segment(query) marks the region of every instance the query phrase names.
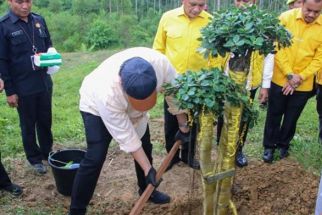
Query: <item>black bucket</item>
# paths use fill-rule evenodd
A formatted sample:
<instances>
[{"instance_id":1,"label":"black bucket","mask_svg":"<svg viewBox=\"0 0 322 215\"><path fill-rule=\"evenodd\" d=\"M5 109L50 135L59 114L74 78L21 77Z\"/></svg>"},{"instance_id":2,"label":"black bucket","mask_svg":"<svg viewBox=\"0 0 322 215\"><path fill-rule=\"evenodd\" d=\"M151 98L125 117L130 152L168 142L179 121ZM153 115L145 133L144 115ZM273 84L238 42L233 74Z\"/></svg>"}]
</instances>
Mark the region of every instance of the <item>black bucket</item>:
<instances>
[{"instance_id":1,"label":"black bucket","mask_svg":"<svg viewBox=\"0 0 322 215\"><path fill-rule=\"evenodd\" d=\"M86 151L77 149L68 149L64 150L59 150L56 152L52 152L49 154L48 161L49 165L51 166L55 181L58 192L66 196L70 196L71 195L74 178L78 169L79 165L79 164L84 157ZM72 166L66 167L67 166L65 165L69 163L77 164Z\"/></svg>"}]
</instances>

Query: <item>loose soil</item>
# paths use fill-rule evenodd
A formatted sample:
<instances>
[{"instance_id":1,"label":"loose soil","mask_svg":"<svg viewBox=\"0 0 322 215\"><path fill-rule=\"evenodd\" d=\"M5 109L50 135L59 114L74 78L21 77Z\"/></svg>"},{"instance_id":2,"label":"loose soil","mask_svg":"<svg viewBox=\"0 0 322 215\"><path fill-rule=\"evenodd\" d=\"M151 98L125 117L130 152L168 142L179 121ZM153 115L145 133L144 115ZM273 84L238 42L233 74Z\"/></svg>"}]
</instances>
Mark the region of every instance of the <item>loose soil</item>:
<instances>
[{"instance_id":1,"label":"loose soil","mask_svg":"<svg viewBox=\"0 0 322 215\"><path fill-rule=\"evenodd\" d=\"M311 173L307 172L293 160L288 158L271 164L266 164L258 160L250 160L249 165L243 169L237 168L233 191L233 200L237 207L239 215L305 215L314 214L315 203L317 195L319 178ZM89 214L111 214L119 215L128 214L138 198L134 165L131 156L115 148L110 150L101 174L93 197L89 207ZM10 164L10 174L13 181L23 186L24 192L21 197L8 200L7 195L0 191L0 203L2 198L6 198L6 205L0 205L0 214L6 214L19 208L42 208L55 214L56 210L60 213L67 214L70 201L70 197L65 197L57 192L54 179L51 170L45 176L38 176L26 167L25 161L19 160L12 160ZM146 203L142 214L165 215L197 215L202 214L202 192L200 171L193 170L181 162L170 171L163 175L163 181L158 189L169 194L172 198L171 203L159 206L152 203ZM161 131L163 126L162 120L153 120L150 125L152 139L156 142L163 142L163 135ZM164 155L154 155L154 165L157 169L160 164ZM64 208L59 210L56 208Z\"/></svg>"}]
</instances>

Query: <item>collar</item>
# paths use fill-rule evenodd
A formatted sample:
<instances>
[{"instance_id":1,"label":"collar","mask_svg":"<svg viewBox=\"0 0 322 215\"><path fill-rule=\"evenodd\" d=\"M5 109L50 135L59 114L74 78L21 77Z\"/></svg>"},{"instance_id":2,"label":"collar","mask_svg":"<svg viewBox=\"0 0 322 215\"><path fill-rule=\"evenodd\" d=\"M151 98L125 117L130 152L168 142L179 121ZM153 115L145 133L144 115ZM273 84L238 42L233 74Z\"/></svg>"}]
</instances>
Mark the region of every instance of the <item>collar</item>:
<instances>
[{"instance_id":1,"label":"collar","mask_svg":"<svg viewBox=\"0 0 322 215\"><path fill-rule=\"evenodd\" d=\"M301 8L297 8L299 9L294 9L296 14L296 19L298 20L302 20L304 23L309 24L307 23L306 23L303 17L302 10ZM314 19L313 23L308 23L311 24L317 24L322 25L322 17L320 14L319 16L315 21Z\"/></svg>"},{"instance_id":2,"label":"collar","mask_svg":"<svg viewBox=\"0 0 322 215\"><path fill-rule=\"evenodd\" d=\"M184 16L189 17L185 14L183 5L177 9L176 14L178 16ZM207 18L205 11L203 10L197 17L203 18Z\"/></svg>"},{"instance_id":3,"label":"collar","mask_svg":"<svg viewBox=\"0 0 322 215\"><path fill-rule=\"evenodd\" d=\"M11 19L12 23L15 23L19 21L20 19L21 21L20 16L19 18L16 14L15 15L11 9L9 12L10 21ZM32 17L31 12L28 16L28 21L31 20Z\"/></svg>"}]
</instances>

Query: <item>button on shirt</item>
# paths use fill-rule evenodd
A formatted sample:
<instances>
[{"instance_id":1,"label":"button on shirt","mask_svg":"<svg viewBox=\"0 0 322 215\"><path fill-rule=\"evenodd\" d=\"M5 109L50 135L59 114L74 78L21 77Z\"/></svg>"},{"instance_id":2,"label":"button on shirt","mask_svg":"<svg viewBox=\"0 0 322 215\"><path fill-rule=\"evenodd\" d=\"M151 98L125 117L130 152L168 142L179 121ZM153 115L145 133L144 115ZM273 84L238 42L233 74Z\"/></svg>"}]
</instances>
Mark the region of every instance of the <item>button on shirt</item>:
<instances>
[{"instance_id":1,"label":"button on shirt","mask_svg":"<svg viewBox=\"0 0 322 215\"><path fill-rule=\"evenodd\" d=\"M295 9L282 13L280 17L281 24L285 26L287 30L289 30L293 36L293 42L290 47L279 50L275 56L275 63L272 82L282 87L287 82L286 75L292 73L300 75L304 81L295 91L311 91L313 86L314 74L322 68L322 18L321 14L313 23L306 23L303 18L301 8Z\"/></svg>"},{"instance_id":2,"label":"button on shirt","mask_svg":"<svg viewBox=\"0 0 322 215\"><path fill-rule=\"evenodd\" d=\"M28 23L22 20L11 11L10 11L0 19L0 69L2 77L5 82L5 89L7 96L17 94L20 96L30 95L44 91L52 87L52 82L50 76L46 73L47 69L43 68L34 70L31 62L31 56L34 55L32 44L37 48L37 52L47 52L47 49L52 46L52 44L48 30L44 19L39 15L32 13L28 16Z\"/></svg>"},{"instance_id":3,"label":"button on shirt","mask_svg":"<svg viewBox=\"0 0 322 215\"><path fill-rule=\"evenodd\" d=\"M119 74L120 67L124 61L133 57L140 57L148 61L153 67L155 71L157 79L157 92L161 92L161 86L165 83L170 83L176 76L175 70L164 55L154 50L147 48L140 47L138 48L132 48L118 53L105 60L103 63L85 78L80 89L80 110L101 117L107 129L114 139L119 143L121 150L128 152L133 152L137 150L141 147L141 140L147 128L148 116L147 112L140 112L132 108L128 101L127 95L121 86L121 82Z\"/></svg>"}]
</instances>

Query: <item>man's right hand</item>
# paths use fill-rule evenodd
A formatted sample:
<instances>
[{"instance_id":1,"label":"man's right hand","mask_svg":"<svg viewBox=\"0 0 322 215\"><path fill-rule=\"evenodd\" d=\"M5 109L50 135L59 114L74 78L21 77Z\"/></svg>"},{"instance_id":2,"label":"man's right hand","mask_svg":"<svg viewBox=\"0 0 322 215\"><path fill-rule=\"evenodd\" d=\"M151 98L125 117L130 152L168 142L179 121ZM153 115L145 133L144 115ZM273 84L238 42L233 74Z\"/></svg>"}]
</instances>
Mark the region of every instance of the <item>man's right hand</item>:
<instances>
[{"instance_id":1,"label":"man's right hand","mask_svg":"<svg viewBox=\"0 0 322 215\"><path fill-rule=\"evenodd\" d=\"M18 107L18 96L15 94L14 94L10 96L7 96L7 102L9 106L13 108Z\"/></svg>"},{"instance_id":2,"label":"man's right hand","mask_svg":"<svg viewBox=\"0 0 322 215\"><path fill-rule=\"evenodd\" d=\"M182 144L189 143L190 141L190 132L184 133L179 129L176 134L175 136L175 140L178 141L178 140L182 141Z\"/></svg>"},{"instance_id":3,"label":"man's right hand","mask_svg":"<svg viewBox=\"0 0 322 215\"><path fill-rule=\"evenodd\" d=\"M0 94L4 88L4 83L2 79L0 77Z\"/></svg>"},{"instance_id":4,"label":"man's right hand","mask_svg":"<svg viewBox=\"0 0 322 215\"><path fill-rule=\"evenodd\" d=\"M146 183L146 185L151 184L155 187L158 185L156 178L156 174L157 174L156 170L151 166L151 167L148 173L145 177Z\"/></svg>"}]
</instances>

